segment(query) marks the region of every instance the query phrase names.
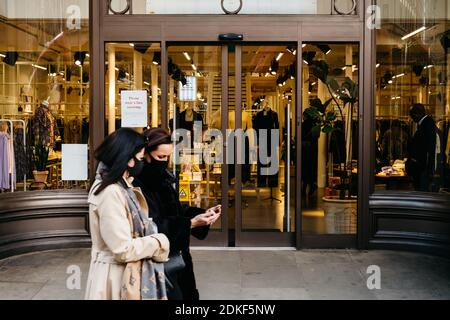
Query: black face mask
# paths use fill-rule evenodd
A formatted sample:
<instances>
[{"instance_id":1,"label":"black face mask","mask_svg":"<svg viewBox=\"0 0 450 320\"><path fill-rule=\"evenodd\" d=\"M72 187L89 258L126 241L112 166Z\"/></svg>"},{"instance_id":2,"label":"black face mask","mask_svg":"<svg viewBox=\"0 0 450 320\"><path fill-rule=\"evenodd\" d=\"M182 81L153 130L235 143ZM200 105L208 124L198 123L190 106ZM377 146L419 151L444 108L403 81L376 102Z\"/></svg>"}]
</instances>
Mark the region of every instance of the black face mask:
<instances>
[{"instance_id":1,"label":"black face mask","mask_svg":"<svg viewBox=\"0 0 450 320\"><path fill-rule=\"evenodd\" d=\"M142 172L144 168L144 162L143 160L139 160L135 158L134 159L135 163L134 167L128 167L128 171L130 175L130 176L135 177L139 176Z\"/></svg>"},{"instance_id":2,"label":"black face mask","mask_svg":"<svg viewBox=\"0 0 450 320\"><path fill-rule=\"evenodd\" d=\"M151 162L146 164L144 168L143 174L147 180L148 179L161 178L165 172L168 166L168 161L160 161L155 159L154 157L150 156L151 158Z\"/></svg>"}]
</instances>

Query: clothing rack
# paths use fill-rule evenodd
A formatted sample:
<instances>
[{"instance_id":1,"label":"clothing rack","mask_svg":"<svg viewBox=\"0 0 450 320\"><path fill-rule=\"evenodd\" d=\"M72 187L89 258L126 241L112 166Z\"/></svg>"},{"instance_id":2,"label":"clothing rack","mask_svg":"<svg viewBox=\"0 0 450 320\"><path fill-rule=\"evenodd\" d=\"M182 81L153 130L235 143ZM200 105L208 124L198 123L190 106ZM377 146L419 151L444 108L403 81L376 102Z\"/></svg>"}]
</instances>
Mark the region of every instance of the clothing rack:
<instances>
[{"instance_id":1,"label":"clothing rack","mask_svg":"<svg viewBox=\"0 0 450 320\"><path fill-rule=\"evenodd\" d=\"M10 124L10 136L12 141L14 142L14 128L13 124L14 122L18 122L22 124L23 126L24 133L23 136L24 147L26 148L26 133L25 135L26 129L26 123L24 120L8 119L0 119L0 122L9 122ZM15 186L14 179L14 174L11 174L11 192L14 192L14 184ZM25 192L27 187L26 184L26 172L24 175L24 183L23 181L24 186L24 190Z\"/></svg>"}]
</instances>

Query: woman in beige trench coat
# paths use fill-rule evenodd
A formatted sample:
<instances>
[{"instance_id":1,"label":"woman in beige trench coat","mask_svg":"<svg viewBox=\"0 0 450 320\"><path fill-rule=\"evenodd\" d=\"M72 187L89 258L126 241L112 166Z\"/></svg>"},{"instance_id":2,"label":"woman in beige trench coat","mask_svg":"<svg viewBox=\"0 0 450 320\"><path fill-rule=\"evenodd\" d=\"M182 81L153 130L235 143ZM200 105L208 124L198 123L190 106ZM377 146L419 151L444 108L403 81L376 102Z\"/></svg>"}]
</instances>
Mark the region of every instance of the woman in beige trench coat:
<instances>
[{"instance_id":1,"label":"woman in beige trench coat","mask_svg":"<svg viewBox=\"0 0 450 320\"><path fill-rule=\"evenodd\" d=\"M97 172L97 176L89 194L89 214L92 243L91 262L85 295L85 299L104 300L117 300L121 298L121 285L126 263L138 261L144 259L151 259L156 262L163 262L167 261L169 250L169 241L164 234L157 233L142 237L133 237L130 207L127 202L127 196L122 189L131 188L139 203L141 209L148 217L148 208L144 197L139 188L133 188L131 184L132 178L142 170L142 161L144 154L144 138L131 129L120 129L108 137L96 151L95 156L100 163Z\"/></svg>"}]
</instances>

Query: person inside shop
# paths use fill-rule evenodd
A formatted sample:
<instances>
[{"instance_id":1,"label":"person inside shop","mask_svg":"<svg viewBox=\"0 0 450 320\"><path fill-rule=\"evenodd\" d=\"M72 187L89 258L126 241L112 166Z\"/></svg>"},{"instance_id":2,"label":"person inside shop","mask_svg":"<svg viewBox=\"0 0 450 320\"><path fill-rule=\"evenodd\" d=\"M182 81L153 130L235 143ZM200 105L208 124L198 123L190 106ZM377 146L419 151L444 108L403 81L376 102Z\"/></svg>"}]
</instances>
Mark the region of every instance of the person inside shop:
<instances>
[{"instance_id":1,"label":"person inside shop","mask_svg":"<svg viewBox=\"0 0 450 320\"><path fill-rule=\"evenodd\" d=\"M430 186L436 167L437 128L435 122L431 116L426 114L424 105L420 104L414 104L410 110L410 116L415 123L417 123L417 130L414 134L408 147L409 155L405 168L408 175L412 177L415 191L430 192Z\"/></svg>"},{"instance_id":2,"label":"person inside shop","mask_svg":"<svg viewBox=\"0 0 450 320\"><path fill-rule=\"evenodd\" d=\"M145 160L146 164L142 173L134 181L134 185L141 188L150 208L150 215L158 226L158 230L167 235L171 244L169 259L174 259L180 252L185 265L183 269L173 273L165 272L172 285L168 293L169 300L199 300L199 295L196 285L194 274L192 258L189 249L191 235L201 240L207 237L210 226L216 222L221 216L221 205L206 210L195 207L182 206L177 192L173 186L176 182L175 176L167 169L170 155L172 154L173 148L171 137L165 130L158 128L150 128L143 133L147 141L145 152Z\"/></svg>"},{"instance_id":3,"label":"person inside shop","mask_svg":"<svg viewBox=\"0 0 450 320\"><path fill-rule=\"evenodd\" d=\"M167 295L164 271L164 262L168 260L169 250L169 241L165 235L157 232L157 228L153 221L148 217L148 207L144 197L138 188L133 188L131 182L133 178L142 172L145 141L141 134L127 128L121 128L107 137L95 152L95 157L99 162L96 177L88 196L90 231L92 242L91 260L85 295L85 299L92 300L167 300ZM154 281L149 280L153 277Z\"/></svg>"}]
</instances>

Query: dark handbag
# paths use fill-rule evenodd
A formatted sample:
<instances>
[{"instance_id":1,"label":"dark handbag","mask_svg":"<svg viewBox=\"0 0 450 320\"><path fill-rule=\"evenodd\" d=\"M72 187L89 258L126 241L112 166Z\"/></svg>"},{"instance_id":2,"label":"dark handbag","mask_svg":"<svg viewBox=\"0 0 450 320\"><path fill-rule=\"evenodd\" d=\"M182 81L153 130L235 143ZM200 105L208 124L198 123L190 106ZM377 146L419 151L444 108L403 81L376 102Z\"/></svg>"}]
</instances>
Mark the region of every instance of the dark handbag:
<instances>
[{"instance_id":1,"label":"dark handbag","mask_svg":"<svg viewBox=\"0 0 450 320\"><path fill-rule=\"evenodd\" d=\"M169 290L173 290L174 286L173 281L177 278L173 276L175 276L186 267L186 265L181 252L177 253L169 256L169 261L168 261L164 263L164 267L166 278L166 284Z\"/></svg>"}]
</instances>

